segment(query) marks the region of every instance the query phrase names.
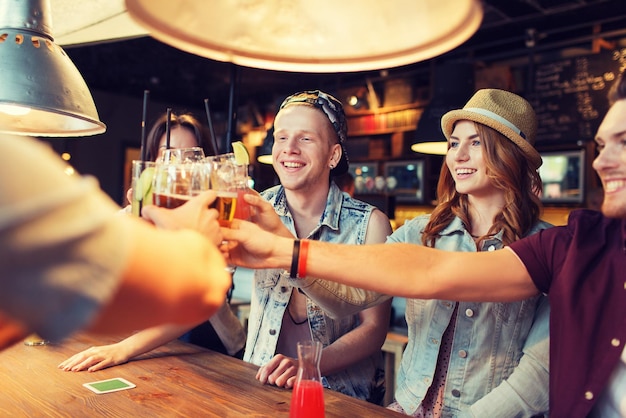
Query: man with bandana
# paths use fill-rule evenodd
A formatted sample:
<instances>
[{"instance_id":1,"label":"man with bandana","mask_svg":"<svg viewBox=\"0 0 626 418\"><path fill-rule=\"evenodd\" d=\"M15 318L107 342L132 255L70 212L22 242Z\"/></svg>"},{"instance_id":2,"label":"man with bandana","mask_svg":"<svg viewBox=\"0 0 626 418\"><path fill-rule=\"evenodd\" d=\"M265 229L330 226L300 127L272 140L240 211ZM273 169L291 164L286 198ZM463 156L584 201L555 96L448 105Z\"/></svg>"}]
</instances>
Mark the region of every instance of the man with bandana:
<instances>
[{"instance_id":1,"label":"man with bandana","mask_svg":"<svg viewBox=\"0 0 626 418\"><path fill-rule=\"evenodd\" d=\"M261 193L273 206L283 223L295 237L331 242L359 244L384 242L391 229L388 218L379 210L370 205L352 198L342 192L330 178L348 172L348 160L344 145L347 135L346 119L341 103L330 95L317 90L297 93L285 99L276 116L274 123L273 165L281 184ZM256 270L252 292L250 317L244 360L261 365L256 377L262 382L290 388L295 381L297 370L296 342L304 339L320 341L324 347L320 367L325 386L345 394L381 404L384 393L384 377L380 350L388 329L390 310L390 301L350 316L332 319L318 306L290 284L290 272L282 270Z\"/></svg>"}]
</instances>

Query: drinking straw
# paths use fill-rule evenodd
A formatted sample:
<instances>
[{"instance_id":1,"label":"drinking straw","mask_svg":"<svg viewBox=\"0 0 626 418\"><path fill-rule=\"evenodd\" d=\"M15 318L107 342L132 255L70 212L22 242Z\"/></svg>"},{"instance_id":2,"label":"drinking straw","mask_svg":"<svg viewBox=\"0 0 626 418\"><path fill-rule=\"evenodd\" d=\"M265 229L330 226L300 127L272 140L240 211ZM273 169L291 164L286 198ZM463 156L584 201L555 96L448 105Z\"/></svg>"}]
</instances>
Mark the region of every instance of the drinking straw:
<instances>
[{"instance_id":1,"label":"drinking straw","mask_svg":"<svg viewBox=\"0 0 626 418\"><path fill-rule=\"evenodd\" d=\"M170 149L170 133L171 117L172 108L167 108L166 115L166 142L166 149Z\"/></svg>"},{"instance_id":2,"label":"drinking straw","mask_svg":"<svg viewBox=\"0 0 626 418\"><path fill-rule=\"evenodd\" d=\"M143 109L141 127L141 134L140 157L140 161L145 162L146 160L146 129L147 109L147 105L149 93L149 90L144 90L143 105ZM140 216L143 205L143 199L138 201L138 206ZM143 171L143 162L141 168Z\"/></svg>"},{"instance_id":3,"label":"drinking straw","mask_svg":"<svg viewBox=\"0 0 626 418\"><path fill-rule=\"evenodd\" d=\"M146 127L147 109L147 105L149 93L149 90L144 90L143 105L143 110L141 126L141 136L140 157L141 161L146 161Z\"/></svg>"},{"instance_id":4,"label":"drinking straw","mask_svg":"<svg viewBox=\"0 0 626 418\"><path fill-rule=\"evenodd\" d=\"M206 98L204 100L206 116L207 116L208 125L210 134L210 141L213 153L213 155L218 155L218 150L216 137L212 121L212 119L209 106L209 100L210 99Z\"/></svg>"},{"instance_id":5,"label":"drinking straw","mask_svg":"<svg viewBox=\"0 0 626 418\"><path fill-rule=\"evenodd\" d=\"M237 121L237 115L236 113L237 105L236 101L238 92L238 82L239 68L236 64L232 63L231 64L230 85L228 111L228 124L226 136L226 150L232 150L232 143Z\"/></svg>"}]
</instances>

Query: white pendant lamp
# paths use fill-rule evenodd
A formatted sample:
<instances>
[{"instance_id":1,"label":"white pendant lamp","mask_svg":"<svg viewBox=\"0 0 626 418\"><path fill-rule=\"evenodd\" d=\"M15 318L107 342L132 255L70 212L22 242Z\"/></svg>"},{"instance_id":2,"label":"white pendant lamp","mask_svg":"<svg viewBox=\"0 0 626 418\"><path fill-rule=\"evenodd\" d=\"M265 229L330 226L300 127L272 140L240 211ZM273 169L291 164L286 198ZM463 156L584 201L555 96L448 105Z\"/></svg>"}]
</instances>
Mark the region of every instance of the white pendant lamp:
<instances>
[{"instance_id":1,"label":"white pendant lamp","mask_svg":"<svg viewBox=\"0 0 626 418\"><path fill-rule=\"evenodd\" d=\"M484 15L480 0L315 0L125 0L128 13L155 38L182 50L201 56L238 65L272 70L302 72L347 72L383 69L414 63L434 57L455 48L468 39L478 28Z\"/></svg>"}]
</instances>

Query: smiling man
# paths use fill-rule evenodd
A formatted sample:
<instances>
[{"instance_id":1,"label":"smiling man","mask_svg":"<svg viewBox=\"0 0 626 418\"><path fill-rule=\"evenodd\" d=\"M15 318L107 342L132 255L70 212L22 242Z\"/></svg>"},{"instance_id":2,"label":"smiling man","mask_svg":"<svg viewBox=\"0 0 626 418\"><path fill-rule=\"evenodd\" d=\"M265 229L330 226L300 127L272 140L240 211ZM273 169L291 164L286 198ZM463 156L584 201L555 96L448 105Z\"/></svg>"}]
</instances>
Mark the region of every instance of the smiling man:
<instances>
[{"instance_id":1,"label":"smiling man","mask_svg":"<svg viewBox=\"0 0 626 418\"><path fill-rule=\"evenodd\" d=\"M293 238L283 238L266 233L252 223L233 223L233 229L223 230L224 238L239 245L231 249L230 260L249 267L288 268L293 259L306 264L309 277L293 281L322 306L332 306L340 293L341 285L359 286L376 292L362 292L360 307L377 303L381 298L377 292L412 298L445 299L472 301L512 301L543 293L548 295L551 309L550 322L550 416L558 418L594 417L624 417L626 412L626 270L626 80L621 76L612 87L609 98L612 104L597 133L598 155L592 165L601 179L605 192L602 211L578 210L571 213L566 226L550 228L512 243L507 249L488 252L450 252L409 244L353 246L311 242L306 257L293 253Z\"/></svg>"},{"instance_id":2,"label":"smiling man","mask_svg":"<svg viewBox=\"0 0 626 418\"><path fill-rule=\"evenodd\" d=\"M347 135L346 119L341 103L331 95L316 90L296 93L283 101L274 121L273 165L281 184L261 193L270 202L283 224L293 236L323 241L359 244L384 242L391 229L387 216L379 210L342 192L330 178L348 172L348 161L344 146ZM290 283L289 272L282 270L257 270L251 300L251 308L244 359L260 366L257 378L264 383L291 388L296 377L297 363L296 342L306 339L320 341L324 346L320 367L325 386L348 395L381 404L384 394L384 379L380 351L388 329L391 300L358 313L338 317L331 317Z\"/></svg>"}]
</instances>

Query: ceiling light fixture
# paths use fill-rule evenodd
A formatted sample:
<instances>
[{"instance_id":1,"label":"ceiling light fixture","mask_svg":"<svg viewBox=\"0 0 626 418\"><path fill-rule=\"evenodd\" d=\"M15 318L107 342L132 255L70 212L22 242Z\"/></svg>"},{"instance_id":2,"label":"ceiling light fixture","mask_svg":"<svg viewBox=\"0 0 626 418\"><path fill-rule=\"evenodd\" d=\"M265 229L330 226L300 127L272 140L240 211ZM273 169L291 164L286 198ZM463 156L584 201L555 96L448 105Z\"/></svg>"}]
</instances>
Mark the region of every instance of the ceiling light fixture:
<instances>
[{"instance_id":1,"label":"ceiling light fixture","mask_svg":"<svg viewBox=\"0 0 626 418\"><path fill-rule=\"evenodd\" d=\"M274 134L274 129L273 125L267 130L265 138L261 146L257 148L257 161L263 164L273 164L272 148L273 148L274 139L273 132Z\"/></svg>"},{"instance_id":2,"label":"ceiling light fixture","mask_svg":"<svg viewBox=\"0 0 626 418\"><path fill-rule=\"evenodd\" d=\"M275 0L253 1L231 0L188 0L182 4L168 0L125 0L128 13L155 38L182 50L201 56L238 65L272 70L302 72L349 72L390 68L422 61L449 51L464 42L478 29L483 17L483 10L480 0L397 0L391 4L377 0L317 0Z\"/></svg>"},{"instance_id":3,"label":"ceiling light fixture","mask_svg":"<svg viewBox=\"0 0 626 418\"><path fill-rule=\"evenodd\" d=\"M441 127L441 117L450 110L462 108L474 92L474 66L470 63L448 63L450 64L437 65L433 64L431 71L431 100L422 113L418 123L415 135L416 142L411 145L411 150L418 153L441 155L446 155L448 150L448 144Z\"/></svg>"},{"instance_id":4,"label":"ceiling light fixture","mask_svg":"<svg viewBox=\"0 0 626 418\"><path fill-rule=\"evenodd\" d=\"M52 22L49 0L0 0L0 91L0 132L22 135L64 137L95 135L105 131L105 124L100 121L91 93L81 75L63 49L55 43L52 34Z\"/></svg>"}]
</instances>

